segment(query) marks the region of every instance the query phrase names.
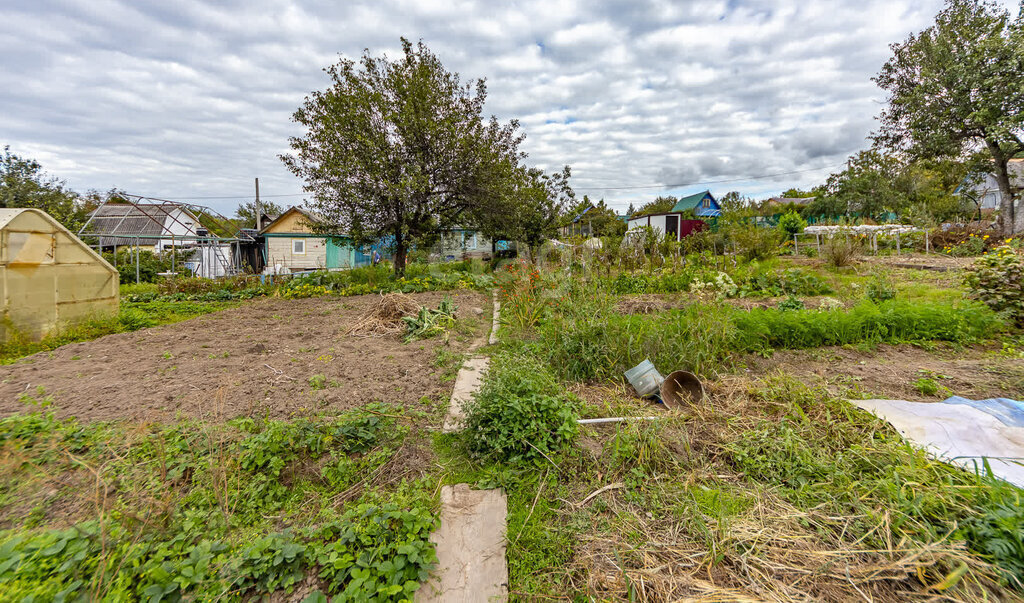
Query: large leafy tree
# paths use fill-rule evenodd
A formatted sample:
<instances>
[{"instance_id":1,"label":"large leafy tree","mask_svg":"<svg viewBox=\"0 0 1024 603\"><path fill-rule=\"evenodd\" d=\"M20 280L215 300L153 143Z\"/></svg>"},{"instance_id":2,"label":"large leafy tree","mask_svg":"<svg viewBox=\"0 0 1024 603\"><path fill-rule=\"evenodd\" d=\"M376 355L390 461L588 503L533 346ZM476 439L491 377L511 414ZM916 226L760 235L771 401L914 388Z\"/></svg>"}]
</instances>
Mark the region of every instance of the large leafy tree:
<instances>
[{"instance_id":1,"label":"large leafy tree","mask_svg":"<svg viewBox=\"0 0 1024 603\"><path fill-rule=\"evenodd\" d=\"M622 236L626 229L626 223L619 219L615 211L607 205L603 198L594 203L588 196L584 195L583 199L568 211L565 217L565 225L585 211L582 221L591 227L593 236L599 237L604 236Z\"/></svg>"},{"instance_id":2,"label":"large leafy tree","mask_svg":"<svg viewBox=\"0 0 1024 603\"><path fill-rule=\"evenodd\" d=\"M493 117L483 120L486 89L483 79L464 85L457 74L446 70L439 59L422 42L415 44L402 38L402 56L394 61L364 53L358 63L345 58L325 70L333 83L327 90L311 93L292 118L306 129L303 135L289 139L294 153L281 156L288 168L305 181L305 190L313 195L310 205L322 219L318 229L347 231L358 243L387 242L393 247L396 274L403 274L408 250L414 245L429 246L447 229L462 224L476 204L499 195L509 184L510 165L518 165L520 136L517 121L502 125Z\"/></svg>"},{"instance_id":3,"label":"large leafy tree","mask_svg":"<svg viewBox=\"0 0 1024 603\"><path fill-rule=\"evenodd\" d=\"M888 105L881 114L881 128L875 138L892 148L918 158L963 158L982 147L989 152L992 168L1001 192L1000 222L1004 234L1024 231L1024 210L1018 209L1008 170L1008 160L1024 149L1021 134L1024 127L1024 43L1020 18L1013 22L1006 10L987 0L948 0L946 7L938 14L934 25L891 47L893 55L875 78L876 83L889 94Z\"/></svg>"},{"instance_id":4,"label":"large leafy tree","mask_svg":"<svg viewBox=\"0 0 1024 603\"><path fill-rule=\"evenodd\" d=\"M907 196L896 186L902 167L899 161L894 157L874 149L858 152L849 159L846 169L829 177L824 188L824 195L819 196L810 206L809 211L827 215L858 214L864 217L877 217L889 211L898 212L907 204Z\"/></svg>"},{"instance_id":5,"label":"large leafy tree","mask_svg":"<svg viewBox=\"0 0 1024 603\"><path fill-rule=\"evenodd\" d=\"M85 222L87 211L78 194L68 189L64 181L45 173L41 165L34 160L21 157L12 153L9 146L5 146L3 154L0 158L0 208L35 208L46 212L71 231L76 232Z\"/></svg>"},{"instance_id":6,"label":"large leafy tree","mask_svg":"<svg viewBox=\"0 0 1024 603\"><path fill-rule=\"evenodd\" d=\"M569 183L572 171L566 166L559 172L547 173L537 168L514 167L506 180L507 186L497 195L476 207L472 218L473 222L485 235L494 240L502 239L515 241L528 247L532 259L536 260L541 245L554 234L572 204L575 195Z\"/></svg>"}]
</instances>

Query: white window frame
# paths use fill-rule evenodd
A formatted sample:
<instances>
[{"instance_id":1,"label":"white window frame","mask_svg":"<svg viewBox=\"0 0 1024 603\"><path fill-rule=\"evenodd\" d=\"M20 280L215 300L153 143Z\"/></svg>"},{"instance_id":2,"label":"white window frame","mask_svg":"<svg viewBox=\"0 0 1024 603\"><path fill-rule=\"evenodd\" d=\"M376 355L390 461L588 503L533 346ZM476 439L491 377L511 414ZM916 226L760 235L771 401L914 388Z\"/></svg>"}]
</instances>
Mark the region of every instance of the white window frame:
<instances>
[{"instance_id":1,"label":"white window frame","mask_svg":"<svg viewBox=\"0 0 1024 603\"><path fill-rule=\"evenodd\" d=\"M306 255L306 243L305 239L291 239L292 247L292 255ZM301 251L297 250L297 244L301 244Z\"/></svg>"}]
</instances>

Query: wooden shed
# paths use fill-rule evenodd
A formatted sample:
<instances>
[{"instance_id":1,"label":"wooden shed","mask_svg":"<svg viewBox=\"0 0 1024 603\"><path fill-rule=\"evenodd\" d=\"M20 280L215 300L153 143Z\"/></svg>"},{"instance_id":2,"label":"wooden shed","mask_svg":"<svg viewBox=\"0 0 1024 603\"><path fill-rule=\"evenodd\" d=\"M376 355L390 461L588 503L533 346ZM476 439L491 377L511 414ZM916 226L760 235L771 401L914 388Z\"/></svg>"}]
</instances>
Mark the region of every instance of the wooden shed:
<instances>
[{"instance_id":1,"label":"wooden shed","mask_svg":"<svg viewBox=\"0 0 1024 603\"><path fill-rule=\"evenodd\" d=\"M16 209L0 209L0 299L4 315L0 323L0 340L7 341L16 333L38 340L58 327L68 326L87 318L115 315L119 308L119 289L118 272L98 254L45 212L35 209L20 208Z\"/></svg>"}]
</instances>

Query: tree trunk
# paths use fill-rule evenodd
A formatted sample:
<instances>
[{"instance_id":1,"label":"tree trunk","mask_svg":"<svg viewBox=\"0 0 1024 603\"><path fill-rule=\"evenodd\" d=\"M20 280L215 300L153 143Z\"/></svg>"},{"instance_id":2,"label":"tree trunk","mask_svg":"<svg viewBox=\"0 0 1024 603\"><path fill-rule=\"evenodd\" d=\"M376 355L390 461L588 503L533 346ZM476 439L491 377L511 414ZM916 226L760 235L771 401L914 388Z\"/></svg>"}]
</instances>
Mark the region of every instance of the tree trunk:
<instances>
[{"instance_id":1,"label":"tree trunk","mask_svg":"<svg viewBox=\"0 0 1024 603\"><path fill-rule=\"evenodd\" d=\"M1003 236L1010 236L1024 229L1018 222L1016 208L1016 200L1011 187L1008 171L1008 158L997 143L986 139L986 144L993 159L995 175L1000 191L1000 211L999 222L1000 230ZM1019 218L1024 222L1024 210Z\"/></svg>"},{"instance_id":2,"label":"tree trunk","mask_svg":"<svg viewBox=\"0 0 1024 603\"><path fill-rule=\"evenodd\" d=\"M396 278L404 276L405 272L407 256L406 242L405 241L400 234L396 233L394 263L394 273Z\"/></svg>"}]
</instances>

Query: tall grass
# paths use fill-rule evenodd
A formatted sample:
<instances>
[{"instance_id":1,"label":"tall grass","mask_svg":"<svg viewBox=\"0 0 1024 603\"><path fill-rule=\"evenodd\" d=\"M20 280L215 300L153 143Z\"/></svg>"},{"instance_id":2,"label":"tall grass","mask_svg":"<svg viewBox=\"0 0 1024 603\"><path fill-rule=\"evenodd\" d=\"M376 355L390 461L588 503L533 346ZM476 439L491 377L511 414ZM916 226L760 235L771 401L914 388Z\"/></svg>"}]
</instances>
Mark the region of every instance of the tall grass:
<instances>
[{"instance_id":1,"label":"tall grass","mask_svg":"<svg viewBox=\"0 0 1024 603\"><path fill-rule=\"evenodd\" d=\"M709 304L699 304L657 315L622 315L615 311L613 297L599 287L588 292L576 291L564 306L560 318L544 324L540 330L541 343L537 351L566 379L580 381L621 377L622 373L648 357L658 366L689 370L699 373L715 373L719 362L727 355L729 343L736 336L728 312L721 307Z\"/></svg>"},{"instance_id":2,"label":"tall grass","mask_svg":"<svg viewBox=\"0 0 1024 603\"><path fill-rule=\"evenodd\" d=\"M562 313L542 325L538 331L540 340L535 349L564 379L579 381L620 378L625 370L648 358L664 371L683 369L712 376L728 361L732 353L766 353L773 349L806 348L867 342L892 343L935 341L966 343L991 337L1005 326L997 314L980 304L912 303L896 300L878 303L866 301L850 310L800 310L758 309L746 312L724 304L700 303L654 315L622 315L614 310L614 298L600 284L588 288L578 287L562 308Z\"/></svg>"}]
</instances>

